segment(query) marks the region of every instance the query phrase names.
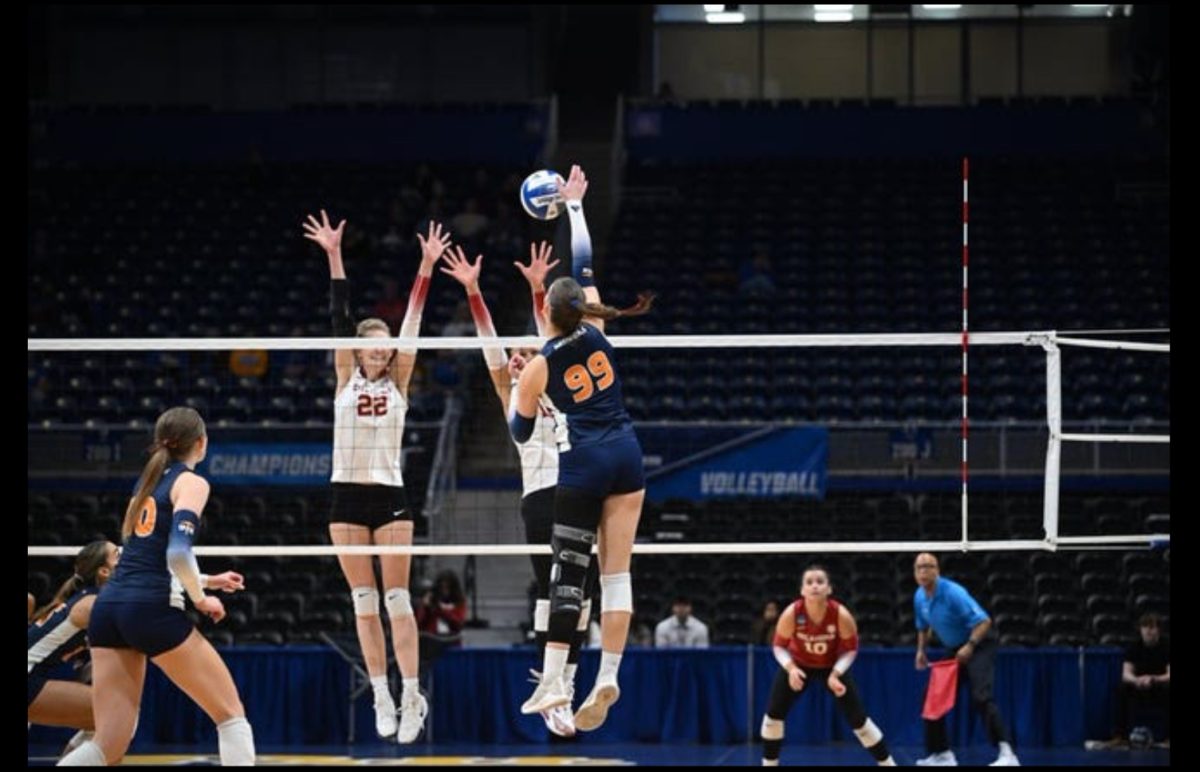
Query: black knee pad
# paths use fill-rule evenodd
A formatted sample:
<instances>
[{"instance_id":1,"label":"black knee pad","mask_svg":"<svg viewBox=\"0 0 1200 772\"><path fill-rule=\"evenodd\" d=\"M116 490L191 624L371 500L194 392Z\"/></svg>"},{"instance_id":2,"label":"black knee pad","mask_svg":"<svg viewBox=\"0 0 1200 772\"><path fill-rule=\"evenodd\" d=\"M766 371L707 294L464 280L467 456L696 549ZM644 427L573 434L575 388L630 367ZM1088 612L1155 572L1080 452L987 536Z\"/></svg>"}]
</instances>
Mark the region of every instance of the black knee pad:
<instances>
[{"instance_id":1,"label":"black knee pad","mask_svg":"<svg viewBox=\"0 0 1200 772\"><path fill-rule=\"evenodd\" d=\"M585 597L585 585L592 559L591 551L596 539L596 533L603 502L600 498L567 488L560 487L557 492L555 518L551 540L553 562L550 573L550 599L551 609L548 639L566 643L575 632L582 603Z\"/></svg>"}]
</instances>

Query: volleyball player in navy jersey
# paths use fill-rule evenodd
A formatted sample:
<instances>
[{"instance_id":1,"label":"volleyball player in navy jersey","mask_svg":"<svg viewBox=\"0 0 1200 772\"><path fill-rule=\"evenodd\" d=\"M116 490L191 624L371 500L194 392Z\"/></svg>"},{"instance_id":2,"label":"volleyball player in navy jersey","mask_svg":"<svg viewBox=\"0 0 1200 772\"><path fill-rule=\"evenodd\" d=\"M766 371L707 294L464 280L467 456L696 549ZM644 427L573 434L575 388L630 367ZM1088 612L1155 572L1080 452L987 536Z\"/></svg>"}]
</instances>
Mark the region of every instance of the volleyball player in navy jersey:
<instances>
[{"instance_id":1,"label":"volleyball player in navy jersey","mask_svg":"<svg viewBox=\"0 0 1200 772\"><path fill-rule=\"evenodd\" d=\"M407 502L402 474L402 447L409 385L416 361L416 350L388 347L379 339L373 348L335 351L334 364L337 378L334 398L333 493L329 532L334 545L411 545L413 541L413 513ZM423 728L429 705L418 687L419 639L409 590L411 555L379 555L385 602L390 623L394 650L403 681L399 723L388 683L386 645L380 614L380 597L372 555L337 555L351 591L358 638L374 694L377 734L405 743L414 742ZM340 248L345 219L334 229L323 209L320 222L310 214L304 225L305 237L323 247L329 262L331 285L331 318L334 336L385 339L391 336L387 322L374 317L355 324L350 312L349 291ZM451 242L441 225L430 221L427 238L417 234L423 254L399 334L404 337L417 337L434 264Z\"/></svg>"},{"instance_id":2,"label":"volleyball player in navy jersey","mask_svg":"<svg viewBox=\"0 0 1200 772\"><path fill-rule=\"evenodd\" d=\"M653 298L645 294L634 307L620 310L603 305L593 281L590 241L582 205L588 182L577 164L566 181L558 180L571 224L573 277L561 277L551 285L544 302L549 340L523 369L509 412L511 433L519 443L529 439L544 394L561 413L567 428L567 440L559 445L559 470L552 538L553 560L550 585L550 622L541 681L534 693L521 707L522 714L538 713L571 701L563 677L571 639L578 623L593 543L598 545L601 593L601 664L595 685L574 716L576 728L586 731L599 727L619 695L617 674L632 614L631 553L645 492L641 450L621 396L620 380L613 361L613 350L603 333L605 320L647 312Z\"/></svg>"},{"instance_id":3,"label":"volleyball player in navy jersey","mask_svg":"<svg viewBox=\"0 0 1200 772\"><path fill-rule=\"evenodd\" d=\"M219 598L203 593L205 588L231 592L243 588L243 578L234 571L211 577L201 575L191 548L209 492L209 483L193 470L206 457L207 441L204 422L194 409L175 406L157 418L151 458L145 466L126 511L122 532L124 548L114 574L92 605L87 636L93 663L92 707L96 725L95 736L65 756L59 764L69 766L96 766L119 762L131 741L142 693L148 657L217 724L222 765L252 765L255 760L253 733L229 670L211 644L197 631L184 611L183 593L187 593L197 610L218 622L226 615Z\"/></svg>"},{"instance_id":4,"label":"volleyball player in navy jersey","mask_svg":"<svg viewBox=\"0 0 1200 772\"><path fill-rule=\"evenodd\" d=\"M547 398L539 402L535 427L528 440L517 444L521 463L523 489L520 508L528 544L550 545L553 525L555 494L559 471L558 456L560 442L566 442L566 424L559 412ZM470 264L459 247L442 255L448 266L440 269L463 284L479 338L495 338L496 334L489 311L478 286L482 256ZM509 359L500 346L484 346L483 355L504 414L508 414L511 393L526 363L538 354L534 348L517 349ZM559 261L550 262L551 245L531 245L530 265L515 263L530 285L534 319L539 335L545 336L545 321L542 307L545 294L544 278ZM551 559L548 555L531 555L538 592L534 613L534 630L540 656L544 655L550 615L549 586ZM584 584L585 593L575 634L572 638L563 680L570 698L574 693L574 679L580 651L586 639L591 607L590 596L598 581L598 571L593 561ZM576 734L569 703L540 712L547 727L555 735L567 737ZM535 679L540 683L541 673L532 670Z\"/></svg>"},{"instance_id":5,"label":"volleyball player in navy jersey","mask_svg":"<svg viewBox=\"0 0 1200 772\"><path fill-rule=\"evenodd\" d=\"M90 730L94 728L91 687L84 683L49 678L50 674L64 662L76 662L78 657L86 651L86 632L97 593L110 576L118 560L118 547L105 539L89 543L76 556L71 577L61 587L51 601L32 614L27 634L27 680L28 684L27 719L30 723Z\"/></svg>"}]
</instances>

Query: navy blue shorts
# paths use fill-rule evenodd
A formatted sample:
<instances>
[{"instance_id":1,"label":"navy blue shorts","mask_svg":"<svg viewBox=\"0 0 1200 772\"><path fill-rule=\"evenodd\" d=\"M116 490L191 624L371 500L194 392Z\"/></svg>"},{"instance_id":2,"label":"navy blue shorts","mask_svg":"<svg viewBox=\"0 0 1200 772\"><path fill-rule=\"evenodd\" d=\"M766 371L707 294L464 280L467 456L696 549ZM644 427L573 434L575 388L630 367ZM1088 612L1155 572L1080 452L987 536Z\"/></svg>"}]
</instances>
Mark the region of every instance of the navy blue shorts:
<instances>
[{"instance_id":1,"label":"navy blue shorts","mask_svg":"<svg viewBox=\"0 0 1200 772\"><path fill-rule=\"evenodd\" d=\"M92 610L87 633L89 647L120 648L132 648L152 658L175 648L184 642L194 629L192 622L182 610L165 604L115 601L105 602L102 596L96 600Z\"/></svg>"},{"instance_id":2,"label":"navy blue shorts","mask_svg":"<svg viewBox=\"0 0 1200 772\"><path fill-rule=\"evenodd\" d=\"M603 497L615 494L631 493L645 488L642 450L636 436L631 434L609 442L573 448L559 454L559 486L578 489Z\"/></svg>"},{"instance_id":3,"label":"navy blue shorts","mask_svg":"<svg viewBox=\"0 0 1200 772\"><path fill-rule=\"evenodd\" d=\"M30 672L27 679L28 689L27 707L33 703L44 687L48 679L45 675L35 672Z\"/></svg>"}]
</instances>

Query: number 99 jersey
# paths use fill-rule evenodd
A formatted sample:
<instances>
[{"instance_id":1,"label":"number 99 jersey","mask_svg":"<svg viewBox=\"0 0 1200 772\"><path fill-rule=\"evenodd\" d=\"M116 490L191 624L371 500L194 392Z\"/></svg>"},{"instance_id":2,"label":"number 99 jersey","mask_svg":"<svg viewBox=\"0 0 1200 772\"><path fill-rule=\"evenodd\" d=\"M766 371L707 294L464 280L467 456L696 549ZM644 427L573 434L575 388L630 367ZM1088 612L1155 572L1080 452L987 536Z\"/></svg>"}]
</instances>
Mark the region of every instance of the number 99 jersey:
<instances>
[{"instance_id":1,"label":"number 99 jersey","mask_svg":"<svg viewBox=\"0 0 1200 772\"><path fill-rule=\"evenodd\" d=\"M540 352L547 359L548 375L546 394L562 415L567 427L568 447L559 446L560 452L586 446L605 443L621 438L634 436L631 418L624 407L620 379L615 368L612 346L598 328L582 322L573 333L549 340Z\"/></svg>"}]
</instances>

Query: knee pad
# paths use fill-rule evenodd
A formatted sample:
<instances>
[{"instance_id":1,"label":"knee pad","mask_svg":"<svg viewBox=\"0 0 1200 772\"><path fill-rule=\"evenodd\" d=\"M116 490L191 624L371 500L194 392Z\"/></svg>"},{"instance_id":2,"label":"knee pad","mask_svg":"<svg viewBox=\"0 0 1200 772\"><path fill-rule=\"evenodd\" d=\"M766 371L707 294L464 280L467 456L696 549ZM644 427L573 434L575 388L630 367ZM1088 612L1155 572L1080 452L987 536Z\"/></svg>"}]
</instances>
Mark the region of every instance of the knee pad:
<instances>
[{"instance_id":1,"label":"knee pad","mask_svg":"<svg viewBox=\"0 0 1200 772\"><path fill-rule=\"evenodd\" d=\"M600 576L601 594L601 613L619 611L632 613L633 609L631 574L627 572L614 574L605 574Z\"/></svg>"},{"instance_id":2,"label":"knee pad","mask_svg":"<svg viewBox=\"0 0 1200 772\"><path fill-rule=\"evenodd\" d=\"M533 618L533 628L535 632L546 632L548 629L550 614L550 601L547 599L538 599L535 603Z\"/></svg>"},{"instance_id":3,"label":"knee pad","mask_svg":"<svg viewBox=\"0 0 1200 772\"><path fill-rule=\"evenodd\" d=\"M761 727L761 735L763 740L782 740L784 736L784 721L780 719L776 719L772 718L768 715L764 715Z\"/></svg>"},{"instance_id":4,"label":"knee pad","mask_svg":"<svg viewBox=\"0 0 1200 772\"><path fill-rule=\"evenodd\" d=\"M562 612L570 612L573 616L579 614L584 598L584 586L587 570L591 560L591 547L595 540L595 532L569 525L555 523L551 543L554 559L551 571L551 615ZM572 617L571 624L572 630L576 620Z\"/></svg>"},{"instance_id":5,"label":"knee pad","mask_svg":"<svg viewBox=\"0 0 1200 772\"><path fill-rule=\"evenodd\" d=\"M591 613L592 603L590 599L585 599L581 605L579 617L579 621L576 627L576 632L582 632L587 631L589 626Z\"/></svg>"},{"instance_id":6,"label":"knee pad","mask_svg":"<svg viewBox=\"0 0 1200 772\"><path fill-rule=\"evenodd\" d=\"M413 610L411 605L410 592L405 588L395 587L387 590L385 594L385 605L390 619L397 619L403 616L409 616L413 615Z\"/></svg>"},{"instance_id":7,"label":"knee pad","mask_svg":"<svg viewBox=\"0 0 1200 772\"><path fill-rule=\"evenodd\" d=\"M355 614L357 617L379 616L379 595L377 590L373 587L354 587L351 591Z\"/></svg>"},{"instance_id":8,"label":"knee pad","mask_svg":"<svg viewBox=\"0 0 1200 772\"><path fill-rule=\"evenodd\" d=\"M591 561L590 548L595 538L595 533L556 523L552 540L554 560L551 570L549 623L547 632L549 640L565 643L569 641L577 627L585 596L584 587L587 569Z\"/></svg>"},{"instance_id":9,"label":"knee pad","mask_svg":"<svg viewBox=\"0 0 1200 772\"><path fill-rule=\"evenodd\" d=\"M866 748L871 748L880 742L883 738L882 732L869 717L862 726L853 730L860 743Z\"/></svg>"}]
</instances>

